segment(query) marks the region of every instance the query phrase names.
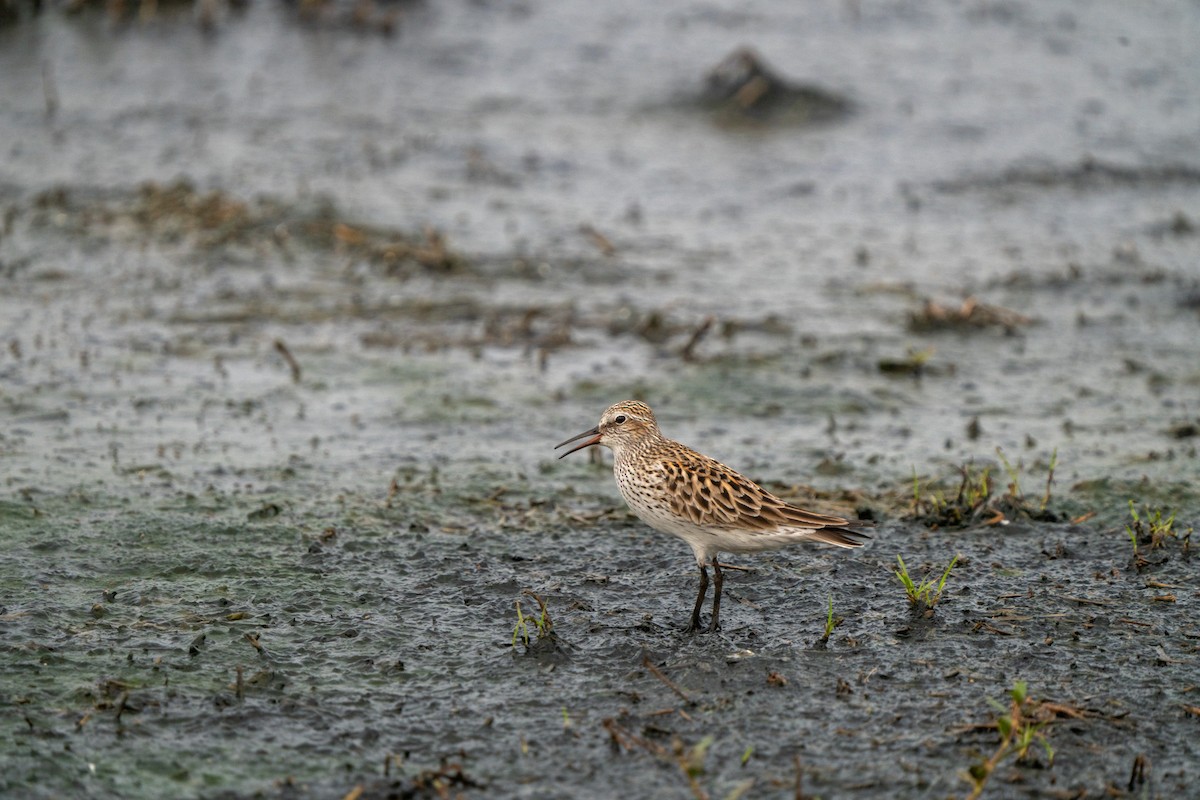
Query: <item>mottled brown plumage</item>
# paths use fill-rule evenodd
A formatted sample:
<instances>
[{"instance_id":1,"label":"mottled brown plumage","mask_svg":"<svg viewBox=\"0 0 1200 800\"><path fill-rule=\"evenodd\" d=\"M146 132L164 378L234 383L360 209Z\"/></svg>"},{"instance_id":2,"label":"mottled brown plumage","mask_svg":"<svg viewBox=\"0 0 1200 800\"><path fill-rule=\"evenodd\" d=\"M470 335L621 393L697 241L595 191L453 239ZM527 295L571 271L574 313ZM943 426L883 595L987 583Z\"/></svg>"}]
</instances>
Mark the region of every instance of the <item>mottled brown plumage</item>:
<instances>
[{"instance_id":1,"label":"mottled brown plumage","mask_svg":"<svg viewBox=\"0 0 1200 800\"><path fill-rule=\"evenodd\" d=\"M562 455L594 445L605 445L614 451L614 474L621 493L633 512L653 528L683 538L693 549L701 574L699 592L689 629L696 630L708 583L707 566L713 566L715 585L710 632L718 627L722 574L717 558L719 552L752 552L777 548L808 539L848 548L859 547L870 537L860 530L872 523L815 513L787 503L727 466L662 435L650 407L638 401L623 401L606 409L598 426L559 445L586 440Z\"/></svg>"}]
</instances>

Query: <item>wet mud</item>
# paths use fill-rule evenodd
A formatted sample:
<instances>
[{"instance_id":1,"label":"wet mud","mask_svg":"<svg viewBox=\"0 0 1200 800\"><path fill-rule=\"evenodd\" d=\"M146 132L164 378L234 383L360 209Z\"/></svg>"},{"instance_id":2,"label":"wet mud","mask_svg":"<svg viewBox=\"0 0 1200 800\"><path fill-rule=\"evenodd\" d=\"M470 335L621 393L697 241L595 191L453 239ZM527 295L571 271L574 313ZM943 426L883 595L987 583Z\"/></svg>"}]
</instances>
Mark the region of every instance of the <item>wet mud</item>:
<instances>
[{"instance_id":1,"label":"wet mud","mask_svg":"<svg viewBox=\"0 0 1200 800\"><path fill-rule=\"evenodd\" d=\"M533 5L0 6L0 795L17 798L750 797L1188 797L1200 780L1200 629L1193 532L1199 513L1200 194L1193 8L1011 3L928 8ZM719 633L685 634L697 577L685 545L646 528L621 505L605 455L557 462L552 446L628 396L653 404L664 430L811 509L875 519L874 541L854 553L807 546L730 561Z\"/></svg>"}]
</instances>

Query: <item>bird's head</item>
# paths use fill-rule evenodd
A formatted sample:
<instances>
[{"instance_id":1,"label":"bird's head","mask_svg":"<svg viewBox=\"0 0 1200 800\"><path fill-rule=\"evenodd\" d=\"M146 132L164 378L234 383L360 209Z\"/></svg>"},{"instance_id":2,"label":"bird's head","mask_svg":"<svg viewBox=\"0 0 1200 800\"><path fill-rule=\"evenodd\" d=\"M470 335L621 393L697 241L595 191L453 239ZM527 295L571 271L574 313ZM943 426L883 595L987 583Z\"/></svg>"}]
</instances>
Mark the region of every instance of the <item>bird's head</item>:
<instances>
[{"instance_id":1,"label":"bird's head","mask_svg":"<svg viewBox=\"0 0 1200 800\"><path fill-rule=\"evenodd\" d=\"M632 399L611 405L602 415L599 424L595 427L561 443L555 449L582 440L579 444L562 454L560 458L582 449L595 445L602 445L618 451L648 439L661 436L652 410L647 404Z\"/></svg>"}]
</instances>

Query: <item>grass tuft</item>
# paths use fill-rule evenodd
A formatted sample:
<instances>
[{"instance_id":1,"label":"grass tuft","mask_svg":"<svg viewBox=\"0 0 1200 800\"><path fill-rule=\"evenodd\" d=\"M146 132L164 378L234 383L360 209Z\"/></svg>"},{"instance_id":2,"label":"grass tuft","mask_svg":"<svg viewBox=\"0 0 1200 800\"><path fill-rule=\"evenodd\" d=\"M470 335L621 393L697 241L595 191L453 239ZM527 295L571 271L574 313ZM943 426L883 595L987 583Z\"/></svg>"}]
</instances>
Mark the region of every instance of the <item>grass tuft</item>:
<instances>
[{"instance_id":1,"label":"grass tuft","mask_svg":"<svg viewBox=\"0 0 1200 800\"><path fill-rule=\"evenodd\" d=\"M1046 768L1053 765L1055 752L1044 731L1052 721L1061 716L1078 719L1086 715L1081 711L1066 705L1033 700L1029 697L1026 681L1016 681L1008 694L1007 705L989 698L989 702L998 714L993 722L971 727L994 728L1000 736L1000 743L991 755L959 773L961 777L972 785L972 790L966 800L977 800L982 795L988 780L1005 759L1012 757L1018 765L1032 762L1030 751L1035 744L1040 746L1046 758Z\"/></svg>"},{"instance_id":2,"label":"grass tuft","mask_svg":"<svg viewBox=\"0 0 1200 800\"><path fill-rule=\"evenodd\" d=\"M827 612L822 635L813 645L818 649L826 649L831 635L835 628L843 622L843 618L834 616L832 595L830 593Z\"/></svg>"},{"instance_id":3,"label":"grass tuft","mask_svg":"<svg viewBox=\"0 0 1200 800\"><path fill-rule=\"evenodd\" d=\"M710 748L716 740L712 735L706 736L692 746L687 746L679 737L673 737L669 748L657 742L634 733L615 719L609 718L603 721L602 726L609 734L611 743L615 751L630 751L637 747L645 750L665 763L675 764L695 800L711 800L711 796L701 780L706 774L705 762ZM750 778L736 784L723 796L725 800L737 800L745 795L755 784L754 778ZM753 747L747 747L740 758L743 768L753 754Z\"/></svg>"},{"instance_id":4,"label":"grass tuft","mask_svg":"<svg viewBox=\"0 0 1200 800\"><path fill-rule=\"evenodd\" d=\"M1193 529L1189 527L1181 533L1175 526L1175 513L1171 514L1164 519L1164 512L1160 507L1147 512L1145 517L1140 513L1134 500L1130 499L1128 503L1131 522L1125 525L1125 531L1132 545L1134 566L1139 570L1152 563L1143 554L1141 546L1146 544L1148 552L1167 547L1168 541L1181 541L1183 552L1186 556L1190 550L1190 539Z\"/></svg>"},{"instance_id":5,"label":"grass tuft","mask_svg":"<svg viewBox=\"0 0 1200 800\"><path fill-rule=\"evenodd\" d=\"M830 594L829 599L828 610L823 633L823 640L827 642L829 638L836 625L836 624L833 612L833 603L832 594Z\"/></svg>"},{"instance_id":6,"label":"grass tuft","mask_svg":"<svg viewBox=\"0 0 1200 800\"><path fill-rule=\"evenodd\" d=\"M1021 485L1021 465L1010 462L1001 448L996 448L997 457L1007 477L1006 490L998 490L991 466L978 467L970 462L959 466L957 489L953 490L954 483L933 481L923 486L914 466L911 504L908 518L922 523L931 529L968 527L975 524L1006 525L1014 519L1022 518L1046 522L1062 521L1063 516L1050 510L1054 475L1057 465L1057 450L1053 451L1048 465L1045 489L1038 501L1027 499Z\"/></svg>"},{"instance_id":7,"label":"grass tuft","mask_svg":"<svg viewBox=\"0 0 1200 800\"><path fill-rule=\"evenodd\" d=\"M898 579L905 588L906 597L915 616L931 616L943 593L944 588L951 571L958 562L959 555L955 555L944 571L939 579L935 579L932 574L928 575L919 584L913 581L902 558L898 553L897 558L899 566L895 573Z\"/></svg>"},{"instance_id":8,"label":"grass tuft","mask_svg":"<svg viewBox=\"0 0 1200 800\"><path fill-rule=\"evenodd\" d=\"M536 631L537 641L554 637L553 624L549 614L546 602L541 596L529 589L525 589L515 602L517 621L513 631L511 647L515 648L519 639L527 651L530 646L529 625L532 621ZM526 596L532 598L539 605L539 612L537 616L527 616L524 612L521 598Z\"/></svg>"}]
</instances>

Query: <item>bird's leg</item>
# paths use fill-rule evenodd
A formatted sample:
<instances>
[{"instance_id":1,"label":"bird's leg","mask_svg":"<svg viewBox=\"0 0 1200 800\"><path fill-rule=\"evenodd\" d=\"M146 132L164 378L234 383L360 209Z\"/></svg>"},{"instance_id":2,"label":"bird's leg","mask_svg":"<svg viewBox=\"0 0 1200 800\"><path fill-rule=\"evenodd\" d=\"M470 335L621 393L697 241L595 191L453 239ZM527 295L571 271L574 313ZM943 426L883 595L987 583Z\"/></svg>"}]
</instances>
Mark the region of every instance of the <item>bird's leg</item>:
<instances>
[{"instance_id":1,"label":"bird's leg","mask_svg":"<svg viewBox=\"0 0 1200 800\"><path fill-rule=\"evenodd\" d=\"M717 632L719 625L719 613L723 579L721 567L715 555L712 561L714 576L714 595L712 607L712 615L709 628L709 632Z\"/></svg>"},{"instance_id":2,"label":"bird's leg","mask_svg":"<svg viewBox=\"0 0 1200 800\"><path fill-rule=\"evenodd\" d=\"M688 631L693 632L700 628L700 614L707 590L709 581L707 571L703 565L700 565L700 579L698 595L694 608Z\"/></svg>"}]
</instances>

